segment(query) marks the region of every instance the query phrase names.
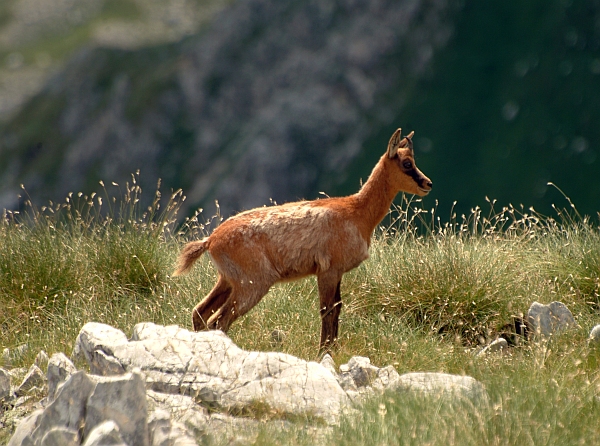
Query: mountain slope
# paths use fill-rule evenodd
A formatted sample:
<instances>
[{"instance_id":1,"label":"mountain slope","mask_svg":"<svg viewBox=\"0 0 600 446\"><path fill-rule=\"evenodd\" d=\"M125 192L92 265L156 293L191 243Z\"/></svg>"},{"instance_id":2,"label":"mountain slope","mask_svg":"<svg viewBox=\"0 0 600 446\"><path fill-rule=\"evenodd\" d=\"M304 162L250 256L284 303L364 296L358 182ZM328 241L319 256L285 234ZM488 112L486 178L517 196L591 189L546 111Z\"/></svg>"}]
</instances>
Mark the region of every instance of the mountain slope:
<instances>
[{"instance_id":1,"label":"mountain slope","mask_svg":"<svg viewBox=\"0 0 600 446\"><path fill-rule=\"evenodd\" d=\"M426 69L435 51L446 44L452 32L453 7L442 1L296 1L253 0L235 3L217 15L207 30L182 42L137 50L89 48L80 52L16 117L2 128L0 155L0 207L14 207L19 184L23 183L34 201L57 200L69 192L88 191L101 179L122 184L139 168L143 188L152 190L159 176L167 188L183 188L188 196L188 206L205 205L218 198L225 213L267 203L271 198L279 202L303 197L314 198L320 190L331 191L345 181L344 173L363 147L363 142L382 129L388 131L403 122L390 122L402 109L413 86Z\"/></svg>"}]
</instances>

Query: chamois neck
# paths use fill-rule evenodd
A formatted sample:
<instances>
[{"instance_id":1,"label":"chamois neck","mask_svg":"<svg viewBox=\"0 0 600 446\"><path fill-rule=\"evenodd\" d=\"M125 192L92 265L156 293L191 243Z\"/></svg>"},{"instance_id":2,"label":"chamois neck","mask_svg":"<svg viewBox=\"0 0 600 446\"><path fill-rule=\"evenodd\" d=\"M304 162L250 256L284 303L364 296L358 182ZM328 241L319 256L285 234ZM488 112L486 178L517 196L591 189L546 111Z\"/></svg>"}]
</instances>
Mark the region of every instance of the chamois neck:
<instances>
[{"instance_id":1,"label":"chamois neck","mask_svg":"<svg viewBox=\"0 0 600 446\"><path fill-rule=\"evenodd\" d=\"M366 182L355 196L357 203L357 210L359 211L361 222L361 231L365 238L370 238L375 228L382 220L388 212L393 201L398 192L391 183L389 169L392 167L386 153L379 161L374 168L371 174Z\"/></svg>"}]
</instances>

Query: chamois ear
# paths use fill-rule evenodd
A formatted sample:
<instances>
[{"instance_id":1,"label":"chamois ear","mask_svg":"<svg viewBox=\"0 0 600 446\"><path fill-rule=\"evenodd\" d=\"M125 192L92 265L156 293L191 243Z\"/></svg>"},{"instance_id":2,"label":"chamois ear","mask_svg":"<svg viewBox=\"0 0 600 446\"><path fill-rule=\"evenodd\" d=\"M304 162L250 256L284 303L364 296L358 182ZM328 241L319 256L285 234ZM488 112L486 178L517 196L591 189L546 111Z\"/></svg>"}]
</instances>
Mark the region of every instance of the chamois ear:
<instances>
[{"instance_id":1,"label":"chamois ear","mask_svg":"<svg viewBox=\"0 0 600 446\"><path fill-rule=\"evenodd\" d=\"M400 141L399 146L401 148L409 147L411 150L413 149L412 138L414 135L414 131L411 131L409 134Z\"/></svg>"},{"instance_id":2,"label":"chamois ear","mask_svg":"<svg viewBox=\"0 0 600 446\"><path fill-rule=\"evenodd\" d=\"M397 150L400 146L401 134L401 128L398 128L394 133L390 139L387 150L388 157L391 159L395 157L397 154Z\"/></svg>"}]
</instances>

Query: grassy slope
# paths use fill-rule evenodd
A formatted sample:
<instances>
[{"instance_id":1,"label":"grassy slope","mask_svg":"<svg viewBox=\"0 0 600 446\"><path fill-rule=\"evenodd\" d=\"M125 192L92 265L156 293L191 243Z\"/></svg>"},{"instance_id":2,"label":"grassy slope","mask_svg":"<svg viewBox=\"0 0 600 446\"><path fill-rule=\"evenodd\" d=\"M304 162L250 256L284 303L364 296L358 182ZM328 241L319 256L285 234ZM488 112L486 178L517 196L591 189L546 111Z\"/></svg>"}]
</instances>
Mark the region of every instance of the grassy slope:
<instances>
[{"instance_id":1,"label":"grassy slope","mask_svg":"<svg viewBox=\"0 0 600 446\"><path fill-rule=\"evenodd\" d=\"M332 432L332 443L343 444L349 442L387 444L568 444L591 441L600 435L599 413L600 376L597 354L587 348L586 337L591 327L600 321L598 315L600 284L600 233L593 223L563 213L555 220L509 208L484 216L477 208L469 217L443 225L416 202L394 210L371 246L371 259L344 277L342 285L343 305L339 345L333 356L338 366L354 355L368 356L378 366L393 364L400 373L412 371L436 371L471 375L487 385L494 407L450 406L443 401L424 401L404 395L389 394L367 404L360 415L345 420ZM205 256L189 276L172 280L169 276L181 243L206 231L197 218L188 220L180 232L175 233L174 221L181 196L177 194L150 209L139 209L140 190L133 176L131 185L109 186L100 194L90 197L71 195L65 202L37 210L30 207L25 215L6 214L0 225L0 321L2 350L28 343L29 349L12 364L27 367L41 348L50 354L60 351L70 354L78 331L88 321L106 322L129 333L135 323L142 321L190 326L190 310L215 282L215 271ZM317 359L319 329L316 280L309 279L276 286L254 310L234 324L229 334L244 349L282 351L310 360ZM525 312L534 300L546 303L556 299L565 303L572 311L581 327L544 343L519 343L508 354L481 358L474 355L480 344L508 332L513 316ZM272 444L291 442L265 427L259 443ZM311 436L296 436L304 426L293 426L291 436L298 443L311 443ZM282 341L274 346L270 333L277 328L285 334ZM0 431L0 439L8 437L9 427Z\"/></svg>"}]
</instances>

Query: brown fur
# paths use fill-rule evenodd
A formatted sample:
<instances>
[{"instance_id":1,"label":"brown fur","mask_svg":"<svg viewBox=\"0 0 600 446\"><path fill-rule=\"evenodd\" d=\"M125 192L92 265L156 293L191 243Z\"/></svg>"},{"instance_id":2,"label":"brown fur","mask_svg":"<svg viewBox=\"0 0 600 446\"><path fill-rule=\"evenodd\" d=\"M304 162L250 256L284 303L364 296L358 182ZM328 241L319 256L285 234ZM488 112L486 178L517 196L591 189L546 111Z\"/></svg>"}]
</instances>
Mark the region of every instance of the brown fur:
<instances>
[{"instance_id":1,"label":"brown fur","mask_svg":"<svg viewBox=\"0 0 600 446\"><path fill-rule=\"evenodd\" d=\"M206 251L207 247L207 243L208 237L200 241L194 241L187 244L182 250L179 257L179 263L176 271L175 276L187 273L191 268L197 259Z\"/></svg>"},{"instance_id":2,"label":"brown fur","mask_svg":"<svg viewBox=\"0 0 600 446\"><path fill-rule=\"evenodd\" d=\"M368 257L368 249L373 231L387 213L394 198L400 191L424 196L431 190L432 182L415 167L412 143L413 131L403 139L399 128L391 137L386 154L379 160L368 180L357 194L346 197L304 201L246 211L230 218L217 227L210 236L202 240L188 243L181 252L178 267L174 275L184 274L204 252L208 251L219 273L217 283L209 294L193 310L192 318L194 330L220 329L226 332L231 323L254 307L275 283L313 275L317 275L322 323L320 347L326 348L337 339L339 314L341 309L340 282L343 274L356 267Z\"/></svg>"}]
</instances>

